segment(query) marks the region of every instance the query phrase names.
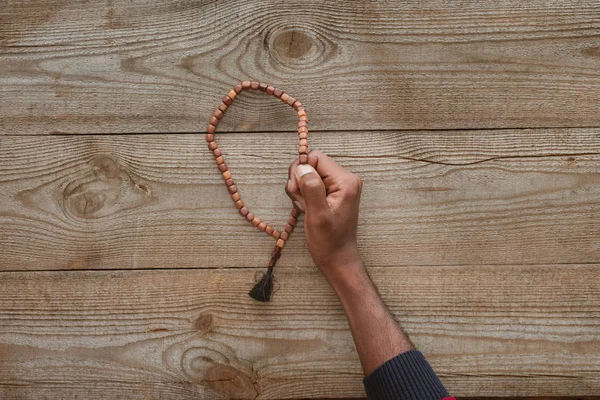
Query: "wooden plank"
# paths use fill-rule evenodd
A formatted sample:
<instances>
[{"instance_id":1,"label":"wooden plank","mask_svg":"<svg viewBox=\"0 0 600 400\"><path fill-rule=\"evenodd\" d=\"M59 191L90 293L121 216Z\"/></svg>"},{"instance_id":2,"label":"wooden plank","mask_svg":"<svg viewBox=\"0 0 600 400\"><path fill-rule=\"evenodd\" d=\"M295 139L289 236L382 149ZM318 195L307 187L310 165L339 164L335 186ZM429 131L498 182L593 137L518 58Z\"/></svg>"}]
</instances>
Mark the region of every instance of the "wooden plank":
<instances>
[{"instance_id":1,"label":"wooden plank","mask_svg":"<svg viewBox=\"0 0 600 400\"><path fill-rule=\"evenodd\" d=\"M359 245L367 263L376 267L392 264L418 265L574 263L600 262L600 129L559 129L549 130L426 132L335 132L314 136L312 143L365 179L359 226ZM169 268L258 267L266 265L274 241L248 224L237 214L201 135L137 135L133 136L5 137L0 141L0 270L127 268ZM246 202L260 217L276 226L284 226L291 203L282 189L287 178L287 167L294 157L294 134L223 134L219 141ZM301 221L284 252L281 262L284 266L310 265Z\"/></svg>"},{"instance_id":2,"label":"wooden plank","mask_svg":"<svg viewBox=\"0 0 600 400\"><path fill-rule=\"evenodd\" d=\"M278 268L278 289L271 304L254 303L246 294L257 269L112 271L80 271L1 273L0 286L0 395L4 398L34 397L57 398L141 398L181 399L202 398L291 398L363 396L360 366L343 313L333 293L317 271L306 268ZM424 352L451 392L458 396L589 396L600 392L600 297L599 264L591 265L412 267L369 268L385 301L420 349Z\"/></svg>"},{"instance_id":3,"label":"wooden plank","mask_svg":"<svg viewBox=\"0 0 600 400\"><path fill-rule=\"evenodd\" d=\"M497 128L599 126L598 99L600 95L600 49L597 38L600 33L600 4L597 0L545 1L478 1L457 5L448 1L304 2L270 4L262 1L194 2L108 0L88 3L71 0L36 0L12 3L0 12L0 134L21 134L63 132L96 133L163 132L195 132L202 130L224 92L241 79L254 78L278 85L306 103L314 130ZM267 98L243 96L221 127L226 130L278 131L294 129L293 115L281 104Z\"/></svg>"}]
</instances>

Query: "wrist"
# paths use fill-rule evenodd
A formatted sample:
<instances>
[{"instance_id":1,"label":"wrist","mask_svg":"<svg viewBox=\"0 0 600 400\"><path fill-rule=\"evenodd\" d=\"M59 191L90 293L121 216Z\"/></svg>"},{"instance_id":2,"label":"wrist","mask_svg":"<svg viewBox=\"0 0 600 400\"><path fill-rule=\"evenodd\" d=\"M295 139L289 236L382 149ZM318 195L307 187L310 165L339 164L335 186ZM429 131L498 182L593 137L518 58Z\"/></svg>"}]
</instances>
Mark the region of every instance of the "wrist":
<instances>
[{"instance_id":1,"label":"wrist","mask_svg":"<svg viewBox=\"0 0 600 400\"><path fill-rule=\"evenodd\" d=\"M348 315L349 310L355 310L361 304L368 300L378 296L371 280L363 264L359 261L358 263L346 267L344 274L339 274L327 280L336 294L345 312Z\"/></svg>"},{"instance_id":2,"label":"wrist","mask_svg":"<svg viewBox=\"0 0 600 400\"><path fill-rule=\"evenodd\" d=\"M333 266L328 267L323 273L328 282L339 296L344 292L352 292L359 288L364 286L370 279L361 260L359 257L339 262Z\"/></svg>"}]
</instances>

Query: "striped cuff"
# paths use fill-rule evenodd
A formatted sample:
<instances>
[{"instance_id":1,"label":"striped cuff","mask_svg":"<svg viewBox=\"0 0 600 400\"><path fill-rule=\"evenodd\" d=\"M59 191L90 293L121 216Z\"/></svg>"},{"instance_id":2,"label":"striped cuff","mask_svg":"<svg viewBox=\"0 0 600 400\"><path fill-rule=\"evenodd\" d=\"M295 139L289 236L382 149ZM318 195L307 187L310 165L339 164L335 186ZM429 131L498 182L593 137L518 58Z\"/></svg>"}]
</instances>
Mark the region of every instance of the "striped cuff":
<instances>
[{"instance_id":1,"label":"striped cuff","mask_svg":"<svg viewBox=\"0 0 600 400\"><path fill-rule=\"evenodd\" d=\"M450 396L428 362L420 351L414 350L400 354L384 363L363 380L368 399L373 400L439 400Z\"/></svg>"}]
</instances>

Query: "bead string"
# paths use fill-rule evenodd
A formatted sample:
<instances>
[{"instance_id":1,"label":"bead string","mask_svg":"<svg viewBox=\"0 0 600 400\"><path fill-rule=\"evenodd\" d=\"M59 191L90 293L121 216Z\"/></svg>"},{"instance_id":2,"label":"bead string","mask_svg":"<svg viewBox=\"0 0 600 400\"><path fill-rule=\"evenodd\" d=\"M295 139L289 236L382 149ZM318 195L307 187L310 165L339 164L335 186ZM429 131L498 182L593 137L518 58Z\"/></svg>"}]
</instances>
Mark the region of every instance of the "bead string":
<instances>
[{"instance_id":1,"label":"bead string","mask_svg":"<svg viewBox=\"0 0 600 400\"><path fill-rule=\"evenodd\" d=\"M308 160L308 120L305 108L300 102L288 94L279 89L261 82L249 81L244 81L237 85L226 94L210 119L207 129L206 139L209 149L214 155L218 168L222 175L232 199L240 214L244 218L259 230L276 239L276 244L272 253L267 272L250 292L250 296L260 301L269 301L272 288L272 271L279 257L280 253L293 230L300 212L296 208L292 208L290 217L282 232L272 227L253 214L244 203L234 181L233 177L226 164L222 153L215 140L215 134L217 126L227 110L233 103L234 99L244 90L259 90L275 97L292 107L298 114L298 144L299 164L306 164Z\"/></svg>"}]
</instances>

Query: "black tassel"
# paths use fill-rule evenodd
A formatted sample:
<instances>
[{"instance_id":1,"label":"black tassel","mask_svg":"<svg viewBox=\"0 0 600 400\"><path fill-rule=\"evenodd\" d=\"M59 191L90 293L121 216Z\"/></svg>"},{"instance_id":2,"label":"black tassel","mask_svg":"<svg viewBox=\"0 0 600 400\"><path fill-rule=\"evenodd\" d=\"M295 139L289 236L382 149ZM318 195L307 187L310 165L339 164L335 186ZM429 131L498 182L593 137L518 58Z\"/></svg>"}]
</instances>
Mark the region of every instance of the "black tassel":
<instances>
[{"instance_id":1,"label":"black tassel","mask_svg":"<svg viewBox=\"0 0 600 400\"><path fill-rule=\"evenodd\" d=\"M262 276L255 285L249 293L249 296L258 301L263 302L269 302L273 291L273 280L274 282L273 269L278 259L279 259L280 255L281 247L276 246L272 253L272 255L267 272L262 275Z\"/></svg>"},{"instance_id":2,"label":"black tassel","mask_svg":"<svg viewBox=\"0 0 600 400\"><path fill-rule=\"evenodd\" d=\"M258 301L263 302L269 302L272 293L273 287L273 280L272 267L269 267L266 273L263 273L262 277L255 285L249 293L250 297Z\"/></svg>"}]
</instances>

